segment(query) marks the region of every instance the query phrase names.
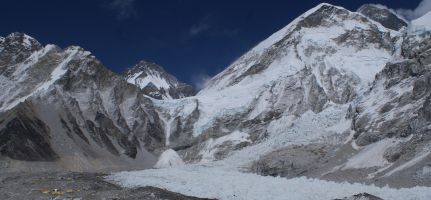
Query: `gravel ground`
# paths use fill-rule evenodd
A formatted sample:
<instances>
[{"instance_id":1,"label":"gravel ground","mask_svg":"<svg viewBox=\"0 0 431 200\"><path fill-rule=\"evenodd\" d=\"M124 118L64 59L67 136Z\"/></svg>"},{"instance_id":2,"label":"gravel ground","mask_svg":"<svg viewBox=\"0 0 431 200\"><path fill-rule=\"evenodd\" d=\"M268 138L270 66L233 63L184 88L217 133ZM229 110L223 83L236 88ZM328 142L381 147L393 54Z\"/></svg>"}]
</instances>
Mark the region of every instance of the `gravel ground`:
<instances>
[{"instance_id":1,"label":"gravel ground","mask_svg":"<svg viewBox=\"0 0 431 200\"><path fill-rule=\"evenodd\" d=\"M0 196L2 200L22 200L26 199L39 200L85 200L89 199L118 200L165 200L203 200L200 198L190 197L158 188L152 187L143 187L130 189L124 188L108 182L102 178L107 174L89 173L80 173L69 172L65 173L34 173L30 174L22 173L14 173L0 174Z\"/></svg>"}]
</instances>

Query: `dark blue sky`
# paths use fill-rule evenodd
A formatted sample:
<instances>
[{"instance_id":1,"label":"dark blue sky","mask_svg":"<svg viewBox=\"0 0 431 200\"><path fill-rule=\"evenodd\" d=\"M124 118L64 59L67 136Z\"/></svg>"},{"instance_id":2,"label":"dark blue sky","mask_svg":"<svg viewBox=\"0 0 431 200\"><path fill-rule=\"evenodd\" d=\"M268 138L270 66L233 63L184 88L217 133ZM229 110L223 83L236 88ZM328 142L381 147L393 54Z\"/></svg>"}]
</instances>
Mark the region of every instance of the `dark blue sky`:
<instances>
[{"instance_id":1,"label":"dark blue sky","mask_svg":"<svg viewBox=\"0 0 431 200\"><path fill-rule=\"evenodd\" d=\"M95 54L107 67L116 72L122 72L128 67L143 59L161 64L168 71L183 81L192 84L203 75L214 75L223 69L238 57L256 44L287 24L302 13L320 3L322 1L308 0L294 1L276 0L147 0L15 0L11 1L2 1L0 5L0 35L5 36L12 32L24 32L34 37L44 44L51 43L64 47L71 45L79 45ZM364 3L377 3L386 5L392 8L400 8L411 9L416 7L421 0L335 0L326 2L354 10Z\"/></svg>"}]
</instances>

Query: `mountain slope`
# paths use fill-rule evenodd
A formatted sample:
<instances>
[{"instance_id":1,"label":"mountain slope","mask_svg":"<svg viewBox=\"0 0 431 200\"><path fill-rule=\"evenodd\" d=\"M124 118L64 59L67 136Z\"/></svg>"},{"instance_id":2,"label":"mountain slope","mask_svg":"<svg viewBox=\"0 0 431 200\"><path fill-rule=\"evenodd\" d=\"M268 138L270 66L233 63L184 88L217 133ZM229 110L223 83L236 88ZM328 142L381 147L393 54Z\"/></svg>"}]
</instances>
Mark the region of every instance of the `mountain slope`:
<instances>
[{"instance_id":1,"label":"mountain slope","mask_svg":"<svg viewBox=\"0 0 431 200\"><path fill-rule=\"evenodd\" d=\"M2 90L1 103L2 120L0 122L1 141L0 148L4 170L27 170L31 165L33 170L72 170L83 171L139 168L152 166L156 159L148 151L157 153L164 144L163 131L156 113L152 107L151 103L136 86L129 84L120 76L108 70L90 53L81 48L72 46L63 50L53 45L42 46L32 38L24 34L15 33L8 36L2 44L2 58L0 63L7 63L2 65L0 77ZM25 161L45 161L46 159L53 162L38 162L30 164ZM15 133L21 129L19 138Z\"/></svg>"},{"instance_id":2,"label":"mountain slope","mask_svg":"<svg viewBox=\"0 0 431 200\"><path fill-rule=\"evenodd\" d=\"M412 35L405 34L406 29L393 30L382 25L385 21L374 19L359 12L352 12L340 7L325 4L321 4L302 15L285 27L256 46L211 80L196 96L179 100L165 101L152 100L163 122L168 147L178 151L186 162L206 163L219 160L218 165L231 169L248 169L259 174L268 175L293 177L302 175L340 181L347 180L398 186L429 185L425 171L428 165L429 155L417 152L426 152L430 141L422 136L428 129L418 129L419 134L402 134L403 130L415 130L403 123L414 119L412 115L401 115L423 109L423 98L419 102L402 94L411 92L413 88L406 85L397 85L393 89L388 86L383 87L379 85L384 73L389 73L394 77L391 67L402 61L407 68L414 67L417 59L428 59L429 55L420 52L427 52L429 41L427 34L423 35L420 40ZM397 109L391 110L390 102L402 97L403 104L413 107L409 110ZM388 116L396 117L403 116L396 127ZM421 117L419 127L427 127L430 123ZM427 64L421 61L421 74L426 74ZM410 146L410 149L400 154L398 146ZM394 170L398 166L405 166L389 174L388 170ZM377 110L365 112L364 108ZM396 159L398 155L402 155L402 159ZM411 59L413 63L405 59Z\"/></svg>"},{"instance_id":3,"label":"mountain slope","mask_svg":"<svg viewBox=\"0 0 431 200\"><path fill-rule=\"evenodd\" d=\"M192 86L179 82L175 77L168 73L160 66L154 63L147 62L145 61L141 61L136 65L126 71L123 75L127 82L134 84L143 90L144 94L156 99L175 99L182 98L194 95L194 91Z\"/></svg>"},{"instance_id":4,"label":"mountain slope","mask_svg":"<svg viewBox=\"0 0 431 200\"><path fill-rule=\"evenodd\" d=\"M196 97L191 98L180 101L176 104L178 108L183 107L187 108L180 112L180 124L187 126L186 122L191 122L193 127L192 134L187 134L196 137L207 134L211 135L217 132L217 136L223 136L241 128L248 129L260 122L259 129L265 130L268 123L283 116L299 116L310 110L316 113L321 111L330 103L343 104L349 102L372 83L374 77L397 52L393 41L400 39L399 34L383 27L359 14L348 11L342 8L326 4L322 4L299 17L290 24L261 43L240 58L225 70L213 78L204 89L199 92ZM192 120L183 116L191 116L194 109L198 112Z\"/></svg>"},{"instance_id":5,"label":"mountain slope","mask_svg":"<svg viewBox=\"0 0 431 200\"><path fill-rule=\"evenodd\" d=\"M411 24L412 29L420 30L425 31L429 31L431 28L431 12L429 12L427 13L421 17L412 21L412 26Z\"/></svg>"}]
</instances>

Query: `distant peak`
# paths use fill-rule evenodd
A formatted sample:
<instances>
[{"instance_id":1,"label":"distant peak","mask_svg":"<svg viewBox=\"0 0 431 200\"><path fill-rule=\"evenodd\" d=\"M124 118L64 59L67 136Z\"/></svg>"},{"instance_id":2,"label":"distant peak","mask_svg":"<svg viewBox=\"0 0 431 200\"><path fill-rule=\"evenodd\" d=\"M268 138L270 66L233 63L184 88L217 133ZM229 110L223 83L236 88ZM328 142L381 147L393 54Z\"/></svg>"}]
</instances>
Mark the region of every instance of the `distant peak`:
<instances>
[{"instance_id":1,"label":"distant peak","mask_svg":"<svg viewBox=\"0 0 431 200\"><path fill-rule=\"evenodd\" d=\"M173 79L177 81L174 77L165 71L163 67L155 63L144 60L141 60L140 62L127 70L123 75L129 79L133 79L133 81L138 78L143 78L149 76L154 76L161 77L164 79Z\"/></svg>"},{"instance_id":2,"label":"distant peak","mask_svg":"<svg viewBox=\"0 0 431 200\"><path fill-rule=\"evenodd\" d=\"M141 60L140 62L127 70L123 75L124 79L129 83L133 84L139 87L147 95L157 99L174 99L181 98L189 96L194 95L194 91L192 87L188 85L177 80L174 76L170 74L161 66L155 63L144 60Z\"/></svg>"},{"instance_id":3,"label":"distant peak","mask_svg":"<svg viewBox=\"0 0 431 200\"><path fill-rule=\"evenodd\" d=\"M140 62L133 67L131 68L137 68L143 70L148 69L152 69L158 71L163 71L163 72L165 71L163 67L153 62L148 61L144 60L141 60Z\"/></svg>"},{"instance_id":4,"label":"distant peak","mask_svg":"<svg viewBox=\"0 0 431 200\"><path fill-rule=\"evenodd\" d=\"M142 75L145 75L149 73L151 74L154 73L163 74L167 73L163 67L153 62L152 62L145 60L141 60L136 64L130 67L124 72L123 71L123 76L127 76L126 77L135 75L138 73L145 73Z\"/></svg>"}]
</instances>

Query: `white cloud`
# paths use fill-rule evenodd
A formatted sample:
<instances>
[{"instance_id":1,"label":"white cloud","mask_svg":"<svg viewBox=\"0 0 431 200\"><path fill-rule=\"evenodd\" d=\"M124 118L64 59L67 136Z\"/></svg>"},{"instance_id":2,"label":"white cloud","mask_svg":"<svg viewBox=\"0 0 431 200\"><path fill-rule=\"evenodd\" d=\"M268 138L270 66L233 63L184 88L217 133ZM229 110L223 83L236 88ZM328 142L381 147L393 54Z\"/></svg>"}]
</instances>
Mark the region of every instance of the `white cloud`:
<instances>
[{"instance_id":1,"label":"white cloud","mask_svg":"<svg viewBox=\"0 0 431 200\"><path fill-rule=\"evenodd\" d=\"M397 9L396 12L404 17L408 20L412 20L418 18L422 16L428 12L431 11L431 0L422 0L416 8L412 10L413 9Z\"/></svg>"},{"instance_id":2,"label":"white cloud","mask_svg":"<svg viewBox=\"0 0 431 200\"><path fill-rule=\"evenodd\" d=\"M203 22L200 22L200 23L193 25L189 30L189 35L191 36L195 36L209 29L210 27L207 23Z\"/></svg>"},{"instance_id":3,"label":"white cloud","mask_svg":"<svg viewBox=\"0 0 431 200\"><path fill-rule=\"evenodd\" d=\"M202 18L196 23L191 26L189 30L189 36L193 37L198 35L204 32L209 30L211 28L210 23L211 14L208 14Z\"/></svg>"},{"instance_id":4,"label":"white cloud","mask_svg":"<svg viewBox=\"0 0 431 200\"><path fill-rule=\"evenodd\" d=\"M206 34L208 36L219 36L230 37L234 36L238 34L239 30L238 28L227 28L223 26L217 25L217 18L215 15L211 14L207 14L206 16L202 18L196 23L191 26L188 31L188 36L190 37L194 37L202 34Z\"/></svg>"},{"instance_id":5,"label":"white cloud","mask_svg":"<svg viewBox=\"0 0 431 200\"><path fill-rule=\"evenodd\" d=\"M204 73L200 73L193 76L192 77L193 84L194 88L198 91L202 89L206 86L208 82L211 78L208 74Z\"/></svg>"},{"instance_id":6,"label":"white cloud","mask_svg":"<svg viewBox=\"0 0 431 200\"><path fill-rule=\"evenodd\" d=\"M133 17L137 15L137 11L136 11L134 3L135 3L135 0L112 0L110 4L108 5L110 10L112 10L116 12L117 14L117 19L120 20L129 19L127 18Z\"/></svg>"}]
</instances>

